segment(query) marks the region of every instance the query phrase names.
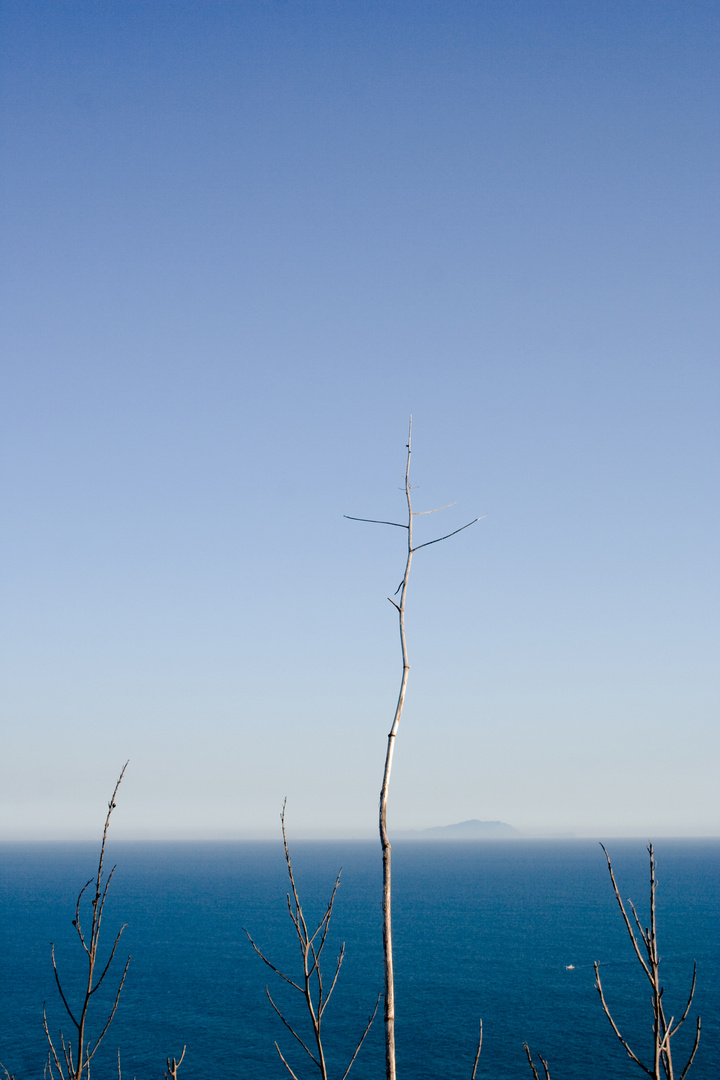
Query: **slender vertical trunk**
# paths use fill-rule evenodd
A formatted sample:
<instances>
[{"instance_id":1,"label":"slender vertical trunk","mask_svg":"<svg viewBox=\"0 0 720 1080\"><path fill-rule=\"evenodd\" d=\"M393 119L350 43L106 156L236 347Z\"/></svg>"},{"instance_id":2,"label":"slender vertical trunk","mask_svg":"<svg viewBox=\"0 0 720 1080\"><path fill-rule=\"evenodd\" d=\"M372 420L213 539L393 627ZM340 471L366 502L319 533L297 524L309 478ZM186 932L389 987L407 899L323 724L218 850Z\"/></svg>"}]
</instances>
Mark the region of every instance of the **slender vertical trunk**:
<instances>
[{"instance_id":1,"label":"slender vertical trunk","mask_svg":"<svg viewBox=\"0 0 720 1080\"><path fill-rule=\"evenodd\" d=\"M407 505L407 524L391 521L357 517L346 515L350 520L401 527L407 529L407 558L403 578L395 594L399 599L388 598L398 612L402 662L402 678L392 726L389 734L379 804L379 827L383 864L383 931L385 988L386 1080L396 1080L395 1039L395 1015L391 902L391 849L387 829L387 805L395 741L404 705L409 672L409 667L405 629L405 608L408 582L414 551L441 542L468 528L480 519L476 518L449 533L413 547L413 519L415 513L412 508L410 474L412 423L411 417L408 434L407 455L404 485ZM437 510L428 510L421 513L430 514Z\"/></svg>"},{"instance_id":2,"label":"slender vertical trunk","mask_svg":"<svg viewBox=\"0 0 720 1080\"><path fill-rule=\"evenodd\" d=\"M389 735L379 805L379 827L383 864L383 935L385 978L385 1012L386 1080L396 1080L394 979L392 941L391 886L391 849L387 829L387 810L390 780L395 741L405 699L409 670L404 618L407 586L412 559L412 509L409 477L411 450L411 424L408 436L405 487L408 512L408 551L404 575L399 590L399 603L393 602L398 611L402 659L402 675L400 689L392 726Z\"/></svg>"}]
</instances>

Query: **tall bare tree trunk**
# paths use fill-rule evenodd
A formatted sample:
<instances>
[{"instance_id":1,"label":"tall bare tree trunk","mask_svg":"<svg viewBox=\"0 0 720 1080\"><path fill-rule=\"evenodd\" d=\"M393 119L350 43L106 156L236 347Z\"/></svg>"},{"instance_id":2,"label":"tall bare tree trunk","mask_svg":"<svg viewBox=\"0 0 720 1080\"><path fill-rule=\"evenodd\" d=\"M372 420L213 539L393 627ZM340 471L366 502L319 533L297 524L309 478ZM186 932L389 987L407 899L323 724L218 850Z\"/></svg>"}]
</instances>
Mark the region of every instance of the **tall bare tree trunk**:
<instances>
[{"instance_id":1,"label":"tall bare tree trunk","mask_svg":"<svg viewBox=\"0 0 720 1080\"><path fill-rule=\"evenodd\" d=\"M389 734L379 804L379 830L382 850L383 868L383 931L385 982L385 1012L386 1080L396 1080L395 1033L395 1003L392 941L391 884L391 849L387 828L387 808L395 742L405 700L409 671L409 667L405 627L405 608L408 582L414 551L446 539L475 523L479 517L446 535L413 547L413 518L419 514L433 514L437 510L412 511L410 472L412 429L412 417L410 419L408 434L404 489L407 506L407 523L361 518L345 515L351 520L388 525L407 529L407 555L404 575L395 595L398 599L388 598L398 612L399 628L402 658L402 674L399 693L392 725Z\"/></svg>"},{"instance_id":2,"label":"tall bare tree trunk","mask_svg":"<svg viewBox=\"0 0 720 1080\"><path fill-rule=\"evenodd\" d=\"M390 781L395 741L404 705L409 672L409 667L405 629L405 604L407 588L413 553L412 530L413 517L409 476L410 469L412 424L411 420L408 436L405 478L405 491L408 515L407 533L408 537L407 557L404 575L399 590L399 603L391 599L398 612L402 659L402 675L399 693L392 726L389 734L379 804L379 830L382 850L383 870L383 934L385 981L385 1032L386 1054L386 1080L396 1080L395 1039L395 1008L392 940L391 881L391 848L387 828L387 811Z\"/></svg>"}]
</instances>

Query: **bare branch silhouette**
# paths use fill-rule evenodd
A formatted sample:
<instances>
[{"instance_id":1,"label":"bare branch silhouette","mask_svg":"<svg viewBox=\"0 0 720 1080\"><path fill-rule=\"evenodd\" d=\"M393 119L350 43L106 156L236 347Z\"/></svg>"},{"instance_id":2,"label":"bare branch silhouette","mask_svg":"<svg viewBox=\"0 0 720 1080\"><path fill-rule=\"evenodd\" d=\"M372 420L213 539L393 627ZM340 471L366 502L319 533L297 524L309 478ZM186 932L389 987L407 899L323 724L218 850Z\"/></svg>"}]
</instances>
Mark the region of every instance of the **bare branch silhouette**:
<instances>
[{"instance_id":1,"label":"bare branch silhouette","mask_svg":"<svg viewBox=\"0 0 720 1080\"><path fill-rule=\"evenodd\" d=\"M416 546L411 550L414 552L431 545L440 542L453 536L474 524L487 515L483 515L482 517L477 517L463 526L443 536Z\"/></svg>"},{"instance_id":2,"label":"bare branch silhouette","mask_svg":"<svg viewBox=\"0 0 720 1080\"><path fill-rule=\"evenodd\" d=\"M477 1047L472 1070L471 1075L471 1080L476 1080L476 1075L482 1048L483 1034L483 1025L482 1020L480 1020L479 1029L479 1035Z\"/></svg>"},{"instance_id":3,"label":"bare branch silhouette","mask_svg":"<svg viewBox=\"0 0 720 1080\"><path fill-rule=\"evenodd\" d=\"M48 1068L52 1078L54 1064L61 1080L90 1080L90 1063L109 1028L117 1010L131 957L126 962L111 1007L98 1036L93 1039L86 1038L91 998L103 983L108 974L125 926L121 927L116 936L107 960L100 971L98 967L98 954L102 921L109 888L115 869L104 875L105 852L111 816L116 806L115 800L127 767L127 761L121 771L108 804L96 875L85 884L78 895L73 923L81 946L87 957L87 976L77 1015L71 1006L61 981L56 961L54 944L51 945L51 959L56 985L64 1006L76 1032L75 1040L60 1033L62 1060L50 1034L46 1013L43 1008L43 1024L49 1048ZM81 904L86 891L94 885L90 901L91 921L88 937L83 930L81 920Z\"/></svg>"},{"instance_id":4,"label":"bare branch silhouette","mask_svg":"<svg viewBox=\"0 0 720 1080\"><path fill-rule=\"evenodd\" d=\"M186 1050L186 1046L184 1046L179 1061L175 1057L166 1059L167 1065L166 1080L177 1080L178 1072L184 1058Z\"/></svg>"},{"instance_id":5,"label":"bare branch silhouette","mask_svg":"<svg viewBox=\"0 0 720 1080\"><path fill-rule=\"evenodd\" d=\"M449 504L446 504L443 506L424 511L413 511L413 516L421 516L436 513L449 508L457 504L455 501Z\"/></svg>"},{"instance_id":6,"label":"bare branch silhouette","mask_svg":"<svg viewBox=\"0 0 720 1080\"><path fill-rule=\"evenodd\" d=\"M304 916L291 860L285 825L286 799L281 814L281 825L286 867L291 888L286 897L289 916L299 943L302 961L302 977L296 980L287 975L271 962L255 942L247 930L245 932L254 950L267 966L286 983L302 995L315 1044L314 1052L274 1001L267 986L266 993L270 1004L285 1027L305 1051L324 1080L329 1077L322 1038L322 1023L325 1012L337 984L345 953L345 944L341 946L330 985L326 992L320 961L326 943L340 881L340 873L336 878L324 913L311 934ZM375 1017L380 997L343 1074L342 1080L348 1076ZM284 1065L294 1080L299 1080L276 1042L275 1046Z\"/></svg>"},{"instance_id":7,"label":"bare branch silhouette","mask_svg":"<svg viewBox=\"0 0 720 1080\"><path fill-rule=\"evenodd\" d=\"M524 1048L533 1074L534 1080L540 1080L540 1078L533 1060L529 1047L527 1043L523 1043ZM544 1060L539 1054L538 1057L543 1067L545 1080L550 1080L550 1074L548 1065L545 1059Z\"/></svg>"},{"instance_id":8,"label":"bare branch silhouette","mask_svg":"<svg viewBox=\"0 0 720 1080\"><path fill-rule=\"evenodd\" d=\"M389 525L407 529L408 526L404 524L374 519L368 519L347 515L343 515L345 519L369 523L375 523Z\"/></svg>"},{"instance_id":9,"label":"bare branch silhouette","mask_svg":"<svg viewBox=\"0 0 720 1080\"><path fill-rule=\"evenodd\" d=\"M612 1015L606 1000L597 962L594 966L597 988L603 1010L615 1034L631 1059L653 1080L675 1080L671 1040L688 1016L694 996L696 981L696 965L694 965L691 986L686 1006L678 1022L674 1024L674 1016L666 1020L663 998L664 990L660 981L660 958L658 950L656 904L656 866L653 845L649 844L648 849L650 864L650 921L648 927L643 927L632 901L628 901L645 955L644 955L620 894L609 855L605 847L601 843L606 859L614 894L636 956L652 987L653 1025L653 1058L652 1067L644 1063L631 1048ZM699 1043L702 1022L698 1016L694 1044L679 1080L684 1080L693 1062Z\"/></svg>"},{"instance_id":10,"label":"bare branch silhouette","mask_svg":"<svg viewBox=\"0 0 720 1080\"><path fill-rule=\"evenodd\" d=\"M398 612L402 667L401 682L393 720L388 738L379 803L379 828L383 865L383 932L385 983L385 1004L384 1008L386 1059L386 1080L396 1080L395 1027L395 1002L392 933L391 847L387 827L387 808L395 743L405 700L410 667L409 663L405 627L405 604L413 554L422 548L449 538L474 524L478 518L442 537L414 546L413 541L413 520L417 513L412 507L410 476L410 465L412 449L412 416L409 423L404 484L404 490L407 507L407 524L346 516L351 520L394 525L407 529L407 549L405 571L395 594L400 596L399 602L388 598Z\"/></svg>"}]
</instances>

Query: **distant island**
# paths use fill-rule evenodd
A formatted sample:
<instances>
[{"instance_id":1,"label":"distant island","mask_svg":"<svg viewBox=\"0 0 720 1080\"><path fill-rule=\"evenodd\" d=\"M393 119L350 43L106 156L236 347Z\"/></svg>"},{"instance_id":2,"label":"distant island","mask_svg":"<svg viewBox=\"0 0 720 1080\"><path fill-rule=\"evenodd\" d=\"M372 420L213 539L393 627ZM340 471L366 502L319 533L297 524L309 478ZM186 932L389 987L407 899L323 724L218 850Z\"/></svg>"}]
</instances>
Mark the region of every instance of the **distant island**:
<instances>
[{"instance_id":1,"label":"distant island","mask_svg":"<svg viewBox=\"0 0 720 1080\"><path fill-rule=\"evenodd\" d=\"M502 821L484 821L476 819L472 819L458 823L433 827L422 830L405 831L394 833L395 839L442 840L504 839L519 838L523 835L512 826Z\"/></svg>"}]
</instances>

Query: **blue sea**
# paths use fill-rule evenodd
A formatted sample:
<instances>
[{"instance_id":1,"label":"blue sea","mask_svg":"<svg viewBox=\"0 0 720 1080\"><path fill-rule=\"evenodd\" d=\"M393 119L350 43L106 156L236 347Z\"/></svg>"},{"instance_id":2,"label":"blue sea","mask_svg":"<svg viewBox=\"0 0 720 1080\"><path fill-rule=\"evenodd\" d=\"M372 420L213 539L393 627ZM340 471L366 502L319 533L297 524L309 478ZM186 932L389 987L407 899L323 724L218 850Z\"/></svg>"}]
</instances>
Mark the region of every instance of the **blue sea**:
<instances>
[{"instance_id":1,"label":"blue sea","mask_svg":"<svg viewBox=\"0 0 720 1080\"><path fill-rule=\"evenodd\" d=\"M591 840L515 841L395 842L393 860L398 1074L401 1080L469 1080L480 1018L485 1031L478 1078L532 1080L522 1043L547 1059L553 1080L621 1080L642 1075L613 1035L594 988L593 961L599 961L607 998L621 1027L640 1055L649 1053L652 1020L649 991L622 925L600 846ZM280 842L110 845L107 865L117 864L103 923L106 947L121 924L128 923L118 952L117 975L128 952L133 955L120 1007L92 1070L95 1080L116 1078L119 1047L124 1080L163 1078L166 1057L187 1049L180 1080L271 1080L288 1076L274 1046L276 1039L301 1080L318 1072L274 1013L265 994L266 985L297 1028L306 1033L302 1000L252 952L244 927L275 964L297 979L300 955L286 907L287 876ZM94 872L98 849L91 845L6 845L1 845L0 1060L20 1080L40 1080L46 1055L41 1012L45 1000L51 1031L71 1028L55 988L50 959L51 941L71 999L81 994L82 956L72 924L77 891ZM381 870L378 842L298 842L292 845L293 863L306 917L320 919L339 868L342 876L326 951L328 977L342 941L347 951L337 989L325 1016L327 1056L339 1080L382 987ZM695 1015L702 1013L702 1038L691 1079L714 1080L720 1075L720 936L718 932L719 842L658 840L658 921L667 1014L682 1014L696 959L699 983L691 1016L674 1041L676 1064L683 1064L693 1037ZM645 919L649 890L647 853L643 842L615 840L608 844L623 897L631 897ZM350 1075L358 1080L382 1080L385 1065L381 1011ZM96 1001L96 1023L105 1002Z\"/></svg>"}]
</instances>

